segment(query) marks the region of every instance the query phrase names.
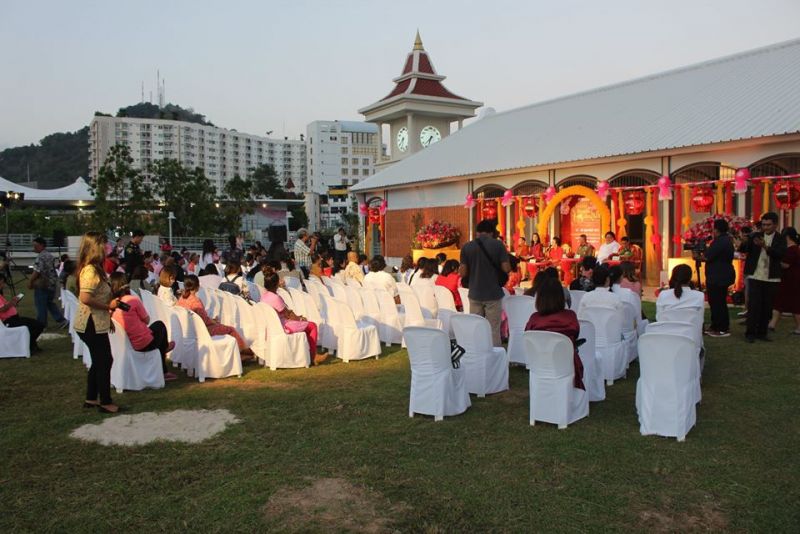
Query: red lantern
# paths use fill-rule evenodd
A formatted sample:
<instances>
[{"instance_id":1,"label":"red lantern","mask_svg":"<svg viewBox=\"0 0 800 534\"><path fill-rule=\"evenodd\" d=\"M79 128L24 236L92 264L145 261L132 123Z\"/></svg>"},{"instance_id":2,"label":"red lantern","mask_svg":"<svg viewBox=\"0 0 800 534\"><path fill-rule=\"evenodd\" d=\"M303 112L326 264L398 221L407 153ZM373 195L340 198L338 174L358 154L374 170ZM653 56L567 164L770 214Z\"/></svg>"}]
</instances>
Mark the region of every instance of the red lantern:
<instances>
[{"instance_id":1,"label":"red lantern","mask_svg":"<svg viewBox=\"0 0 800 534\"><path fill-rule=\"evenodd\" d=\"M369 208L368 213L368 219L370 224L379 224L381 216L380 215L380 208L374 207L376 208Z\"/></svg>"},{"instance_id":2,"label":"red lantern","mask_svg":"<svg viewBox=\"0 0 800 534\"><path fill-rule=\"evenodd\" d=\"M796 208L800 202L800 184L783 181L774 186L774 199L778 208L782 210L790 210Z\"/></svg>"},{"instance_id":3,"label":"red lantern","mask_svg":"<svg viewBox=\"0 0 800 534\"><path fill-rule=\"evenodd\" d=\"M523 208L525 215L529 218L535 217L537 210L535 199L532 195L524 198L523 204Z\"/></svg>"},{"instance_id":4,"label":"red lantern","mask_svg":"<svg viewBox=\"0 0 800 534\"><path fill-rule=\"evenodd\" d=\"M693 189L693 195L691 200L694 211L700 213L711 211L711 207L714 203L714 196L710 187L700 186Z\"/></svg>"},{"instance_id":5,"label":"red lantern","mask_svg":"<svg viewBox=\"0 0 800 534\"><path fill-rule=\"evenodd\" d=\"M483 219L497 219L497 201L494 199L488 199L484 201L483 210Z\"/></svg>"},{"instance_id":6,"label":"red lantern","mask_svg":"<svg viewBox=\"0 0 800 534\"><path fill-rule=\"evenodd\" d=\"M627 191L623 193L623 196L626 214L631 215L640 215L643 213L645 205L645 195L643 191L639 190L632 191Z\"/></svg>"}]
</instances>

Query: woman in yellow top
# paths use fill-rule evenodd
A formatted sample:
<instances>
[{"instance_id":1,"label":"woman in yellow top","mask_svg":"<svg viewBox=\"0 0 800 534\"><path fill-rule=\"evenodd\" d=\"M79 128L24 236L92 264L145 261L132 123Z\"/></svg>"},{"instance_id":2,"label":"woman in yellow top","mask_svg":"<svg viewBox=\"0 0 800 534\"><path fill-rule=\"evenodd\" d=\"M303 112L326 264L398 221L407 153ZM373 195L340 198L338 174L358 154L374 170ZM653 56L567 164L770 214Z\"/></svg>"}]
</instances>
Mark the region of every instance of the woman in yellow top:
<instances>
[{"instance_id":1,"label":"woman in yellow top","mask_svg":"<svg viewBox=\"0 0 800 534\"><path fill-rule=\"evenodd\" d=\"M103 267L105 238L100 232L87 232L83 237L79 248L77 272L78 276L79 305L74 324L74 329L89 349L92 363L88 375L86 399L83 406L89 408L96 407L103 413L117 413L120 408L111 401L110 373L113 359L108 334L112 328L111 313L117 307L118 299L112 299L111 289Z\"/></svg>"}]
</instances>

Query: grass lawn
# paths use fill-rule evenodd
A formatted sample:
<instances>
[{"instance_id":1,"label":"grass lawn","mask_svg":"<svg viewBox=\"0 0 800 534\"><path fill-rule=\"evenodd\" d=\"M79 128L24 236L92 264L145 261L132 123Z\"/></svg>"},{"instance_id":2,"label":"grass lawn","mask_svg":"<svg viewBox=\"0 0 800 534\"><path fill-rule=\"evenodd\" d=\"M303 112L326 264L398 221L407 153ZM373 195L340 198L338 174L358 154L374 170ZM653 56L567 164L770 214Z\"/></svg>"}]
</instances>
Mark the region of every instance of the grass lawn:
<instances>
[{"instance_id":1,"label":"grass lawn","mask_svg":"<svg viewBox=\"0 0 800 534\"><path fill-rule=\"evenodd\" d=\"M345 364L338 360L315 369L271 371L249 364L242 379L209 380L204 385L183 376L163 389L113 395L131 413L202 408L228 408L241 421L209 440L194 445L166 442L136 447L102 446L72 439L69 432L86 423L100 423L108 417L82 407L86 369L72 358L69 340L43 342L44 352L29 359L0 359L0 531L118 532L125 531L343 531L356 527L434 532L519 531L660 531L709 530L797 532L800 527L800 416L798 412L800 338L790 336L790 319L785 318L771 343L746 344L738 324L731 339L706 339L708 354L696 426L684 441L640 435L634 403L638 366L632 364L627 377L608 389L607 401L591 404L589 417L560 432L549 424L528 425L528 380L523 369L511 368L511 391L473 401L466 414L437 423L425 416L408 417L409 365L404 349L385 349L382 359ZM321 479L339 479L352 486L337 489L340 500L333 510L314 488ZM358 513L371 512L373 523L358 524ZM294 498L299 508L287 511L279 505ZM31 316L32 298L27 298L21 311ZM644 306L650 316L654 315L652 303Z\"/></svg>"}]
</instances>

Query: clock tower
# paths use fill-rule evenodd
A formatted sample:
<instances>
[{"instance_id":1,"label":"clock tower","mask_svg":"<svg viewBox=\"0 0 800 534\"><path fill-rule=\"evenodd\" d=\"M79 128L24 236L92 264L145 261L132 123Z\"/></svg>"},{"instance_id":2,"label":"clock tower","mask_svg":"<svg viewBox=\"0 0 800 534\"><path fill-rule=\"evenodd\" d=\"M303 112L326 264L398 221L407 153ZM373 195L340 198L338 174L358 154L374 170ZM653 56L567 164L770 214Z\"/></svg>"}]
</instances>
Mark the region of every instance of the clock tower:
<instances>
[{"instance_id":1,"label":"clock tower","mask_svg":"<svg viewBox=\"0 0 800 534\"><path fill-rule=\"evenodd\" d=\"M391 92L380 100L359 110L367 122L377 123L381 133L385 124L389 125L390 138L383 141L390 147L391 155L390 159L377 165L378 168L390 164L427 147L449 135L452 123L457 122L459 130L463 125L463 120L475 116L475 110L484 104L466 99L451 92L441 84L445 77L437 73L417 31L413 48L406 58L401 75L393 79L395 86Z\"/></svg>"}]
</instances>

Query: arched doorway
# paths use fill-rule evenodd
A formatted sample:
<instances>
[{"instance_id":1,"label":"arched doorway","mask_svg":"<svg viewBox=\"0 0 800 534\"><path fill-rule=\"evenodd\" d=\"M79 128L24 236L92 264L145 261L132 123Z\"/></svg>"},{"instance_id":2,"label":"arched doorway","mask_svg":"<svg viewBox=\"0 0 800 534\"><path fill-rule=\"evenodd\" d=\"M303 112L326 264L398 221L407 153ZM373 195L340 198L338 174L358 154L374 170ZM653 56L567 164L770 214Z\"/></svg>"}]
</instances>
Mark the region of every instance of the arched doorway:
<instances>
[{"instance_id":1,"label":"arched doorway","mask_svg":"<svg viewBox=\"0 0 800 534\"><path fill-rule=\"evenodd\" d=\"M701 162L686 166L672 173L673 184L686 184L690 186L694 183L712 181L733 181L736 171L733 167L722 165L718 162ZM692 224L708 217L711 213L696 213L691 207L687 213L684 213L684 217L688 215ZM674 213L674 203L678 200L674 198L672 202L672 208L669 213ZM669 221L663 221L666 225ZM747 205L751 204L748 200ZM711 209L713 214L714 208Z\"/></svg>"},{"instance_id":2,"label":"arched doorway","mask_svg":"<svg viewBox=\"0 0 800 534\"><path fill-rule=\"evenodd\" d=\"M598 203L607 204L595 194L598 179L588 175L575 175L560 181L556 186L559 193L566 190L578 191L582 188L591 193L569 195L560 200L554 212L553 223L553 235L561 238L563 244L567 244L573 249L577 248L580 235L586 234L589 243L597 249L602 242L602 223L601 211L597 209Z\"/></svg>"},{"instance_id":3,"label":"arched doorway","mask_svg":"<svg viewBox=\"0 0 800 534\"><path fill-rule=\"evenodd\" d=\"M749 166L750 173L753 178L769 176L779 176L793 174L800 174L800 154L796 153L787 153L768 157L754 163ZM798 218L798 209L783 212L783 217L782 226L796 226L800 221ZM747 217L752 217L753 209L752 197L754 188L750 186L746 195L745 213ZM774 201L770 194L769 203L769 208L774 211L775 207Z\"/></svg>"},{"instance_id":4,"label":"arched doorway","mask_svg":"<svg viewBox=\"0 0 800 534\"><path fill-rule=\"evenodd\" d=\"M533 196L538 209L539 195L545 192L548 187L546 183L536 180L529 180L516 185L512 189L514 197L524 197ZM537 211L536 215L532 217L523 216L521 220L525 224L519 236L524 237L528 244L532 238L533 233L537 232L537 224L541 214ZM521 230L515 224L515 231ZM516 207L517 210L522 208Z\"/></svg>"},{"instance_id":5,"label":"arched doorway","mask_svg":"<svg viewBox=\"0 0 800 534\"><path fill-rule=\"evenodd\" d=\"M642 266L642 275L647 277L647 256L652 253L651 247L646 246L645 237L645 226L644 221L646 210L641 214L637 215L625 214L626 225L625 228L626 234L632 244L638 246L642 251L643 255L641 264ZM660 176L656 172L643 169L634 169L622 172L614 176L608 180L610 187L639 187L656 185Z\"/></svg>"},{"instance_id":6,"label":"arched doorway","mask_svg":"<svg viewBox=\"0 0 800 534\"><path fill-rule=\"evenodd\" d=\"M560 205L563 201L571 199L572 197L585 198L591 203L593 208L599 214L599 228L598 234L601 235L610 229L610 211L608 207L592 188L587 187L584 185L573 185L560 190L556 194L546 206L540 216L538 223L538 231L543 236L547 234L547 227L551 217L560 209Z\"/></svg>"},{"instance_id":7,"label":"arched doorway","mask_svg":"<svg viewBox=\"0 0 800 534\"><path fill-rule=\"evenodd\" d=\"M365 252L370 258L376 255L382 255L384 240L382 234L383 217L380 218L382 222L377 222L371 221L371 213L379 209L383 199L379 197L373 197L367 200L366 204L368 208L368 214L365 220L366 229L365 234Z\"/></svg>"}]
</instances>

